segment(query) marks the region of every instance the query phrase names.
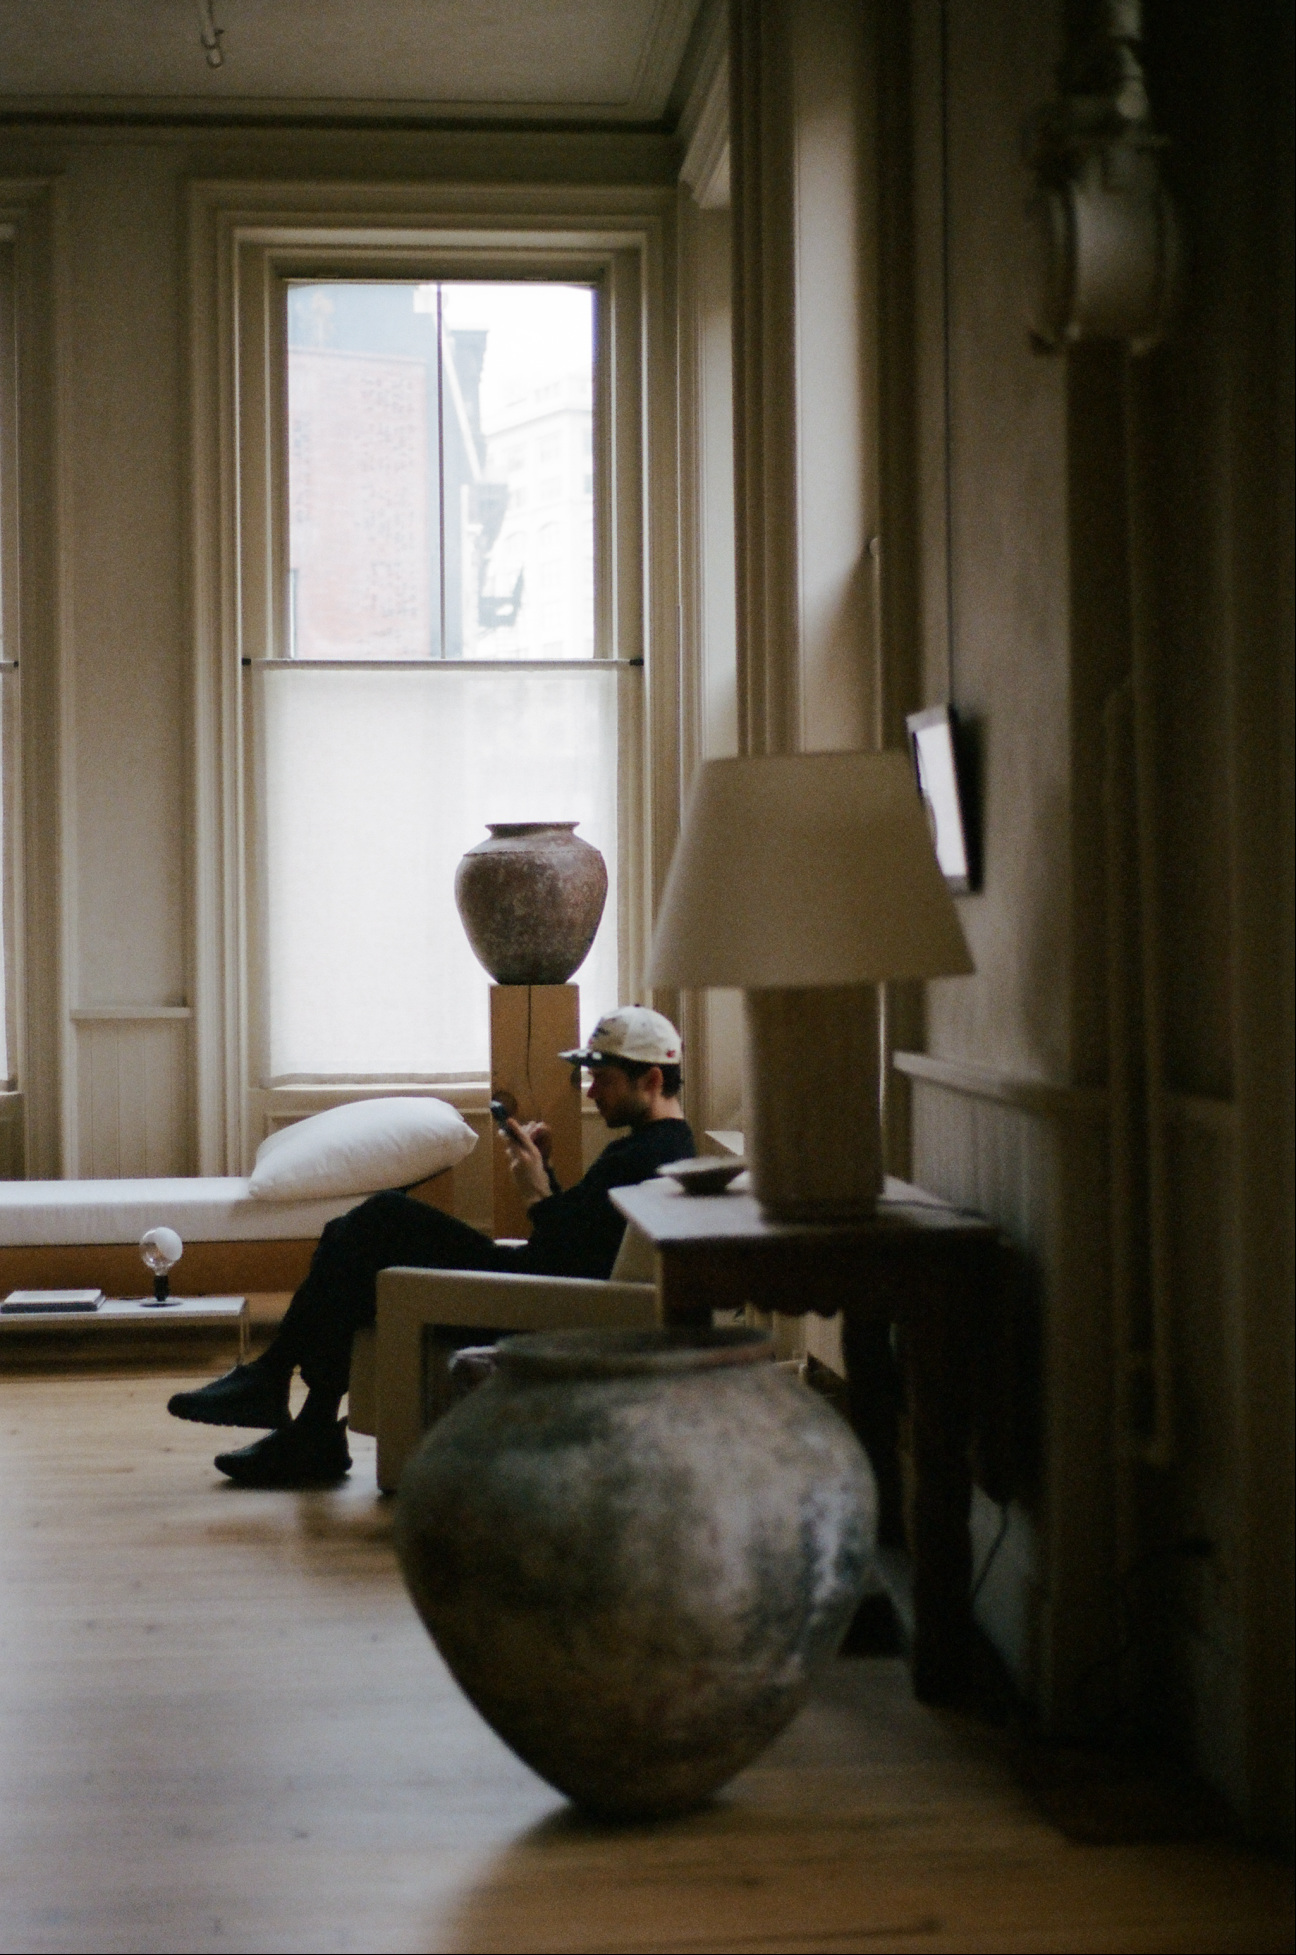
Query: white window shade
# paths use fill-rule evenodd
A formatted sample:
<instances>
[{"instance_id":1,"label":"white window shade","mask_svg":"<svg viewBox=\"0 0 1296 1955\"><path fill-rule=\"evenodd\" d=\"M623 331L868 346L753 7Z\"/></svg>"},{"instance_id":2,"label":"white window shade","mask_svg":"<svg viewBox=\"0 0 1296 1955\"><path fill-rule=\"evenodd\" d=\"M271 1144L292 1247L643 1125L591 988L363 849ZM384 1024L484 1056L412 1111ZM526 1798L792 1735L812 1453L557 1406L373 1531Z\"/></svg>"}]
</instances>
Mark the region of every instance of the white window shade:
<instances>
[{"instance_id":1,"label":"white window shade","mask_svg":"<svg viewBox=\"0 0 1296 1955\"><path fill-rule=\"evenodd\" d=\"M259 931L265 962L264 1076L267 1084L295 1079L410 1079L484 1074L488 1065L488 979L469 947L453 900L454 872L460 858L497 821L577 820L579 834L603 851L609 874L609 896L595 945L580 972L583 1027L618 1001L616 857L618 687L631 677L624 669L594 661L556 670L476 670L436 662L409 668L323 669L287 663L258 670L264 903Z\"/></svg>"}]
</instances>

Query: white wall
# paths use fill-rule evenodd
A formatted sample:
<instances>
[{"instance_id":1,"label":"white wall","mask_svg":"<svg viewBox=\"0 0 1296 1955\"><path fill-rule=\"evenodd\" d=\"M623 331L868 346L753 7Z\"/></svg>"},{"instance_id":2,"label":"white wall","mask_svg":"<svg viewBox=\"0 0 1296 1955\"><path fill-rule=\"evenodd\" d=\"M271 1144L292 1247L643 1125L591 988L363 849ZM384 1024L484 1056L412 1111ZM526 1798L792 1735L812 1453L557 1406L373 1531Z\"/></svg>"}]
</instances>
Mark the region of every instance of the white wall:
<instances>
[{"instance_id":1,"label":"white wall","mask_svg":"<svg viewBox=\"0 0 1296 1955\"><path fill-rule=\"evenodd\" d=\"M674 183L678 147L666 137L431 135L281 131L80 129L71 127L0 135L0 183L49 184L50 237L28 225L24 277L53 304L54 333L19 332L24 371L49 380L51 402L42 427L57 489L57 589L31 592L42 608L26 620L22 678L31 749L23 799L30 854L27 983L24 998L26 1158L33 1171L107 1175L194 1171L193 1019L192 696L185 193L190 180L426 182ZM18 492L29 501L40 496L34 462Z\"/></svg>"}]
</instances>

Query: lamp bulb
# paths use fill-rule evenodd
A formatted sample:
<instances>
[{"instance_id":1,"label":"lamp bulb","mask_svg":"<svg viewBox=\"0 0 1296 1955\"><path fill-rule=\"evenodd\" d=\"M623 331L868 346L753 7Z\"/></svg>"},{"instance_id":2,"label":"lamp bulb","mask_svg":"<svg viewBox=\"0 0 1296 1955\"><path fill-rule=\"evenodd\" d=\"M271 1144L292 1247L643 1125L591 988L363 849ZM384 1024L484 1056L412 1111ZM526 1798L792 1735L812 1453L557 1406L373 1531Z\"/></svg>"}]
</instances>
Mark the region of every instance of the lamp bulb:
<instances>
[{"instance_id":1,"label":"lamp bulb","mask_svg":"<svg viewBox=\"0 0 1296 1955\"><path fill-rule=\"evenodd\" d=\"M147 1230L140 1240L140 1254L146 1266L153 1274L154 1300L159 1303L165 1302L169 1295L169 1271L183 1256L183 1243L177 1232L165 1225Z\"/></svg>"}]
</instances>

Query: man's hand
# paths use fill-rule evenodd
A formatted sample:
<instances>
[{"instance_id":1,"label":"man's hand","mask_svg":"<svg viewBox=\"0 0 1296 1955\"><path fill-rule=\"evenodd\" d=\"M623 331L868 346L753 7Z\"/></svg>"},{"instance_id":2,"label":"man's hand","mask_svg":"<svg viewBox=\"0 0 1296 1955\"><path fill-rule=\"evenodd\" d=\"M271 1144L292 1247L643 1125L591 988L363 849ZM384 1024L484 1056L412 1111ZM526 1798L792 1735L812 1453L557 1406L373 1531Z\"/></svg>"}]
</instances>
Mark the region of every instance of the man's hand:
<instances>
[{"instance_id":1,"label":"man's hand","mask_svg":"<svg viewBox=\"0 0 1296 1955\"><path fill-rule=\"evenodd\" d=\"M499 1131L508 1150L511 1175L525 1204L528 1208L538 1201L549 1197L552 1192L546 1169L546 1161L551 1141L550 1130L542 1123L521 1123L512 1119Z\"/></svg>"}]
</instances>

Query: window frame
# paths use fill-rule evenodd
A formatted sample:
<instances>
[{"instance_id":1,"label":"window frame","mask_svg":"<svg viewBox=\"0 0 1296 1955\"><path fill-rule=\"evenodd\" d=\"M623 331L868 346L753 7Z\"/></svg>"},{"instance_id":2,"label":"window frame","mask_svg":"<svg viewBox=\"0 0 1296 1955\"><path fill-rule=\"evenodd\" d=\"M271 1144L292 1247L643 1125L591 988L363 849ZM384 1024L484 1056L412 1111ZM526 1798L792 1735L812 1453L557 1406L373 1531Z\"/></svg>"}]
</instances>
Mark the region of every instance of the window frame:
<instances>
[{"instance_id":1,"label":"window frame","mask_svg":"<svg viewBox=\"0 0 1296 1955\"><path fill-rule=\"evenodd\" d=\"M55 1176L75 1169L75 1031L67 985L72 935L67 816L72 760L69 720L69 609L60 540L65 530L69 489L64 452L59 443L63 385L62 324L56 253L62 225L62 187L57 178L0 179L0 358L4 366L4 401L0 401L0 515L3 556L4 651L9 708L4 729L5 800L4 887L11 1085L0 1087L0 1177Z\"/></svg>"},{"instance_id":2,"label":"window frame","mask_svg":"<svg viewBox=\"0 0 1296 1955\"><path fill-rule=\"evenodd\" d=\"M619 957L623 995L639 996L654 891L671 853L678 817L677 553L672 330L666 292L674 197L653 191L563 193L535 188L447 193L445 204L430 210L426 193L379 188L297 187L289 210L280 186L194 185L190 205L191 250L195 715L193 948L198 1159L201 1172L245 1172L263 1134L305 1109L379 1093L436 1089L468 1111L485 1109L486 1079L265 1084L261 933L257 927L256 790L248 676L287 645L287 283L307 279L575 278L600 289L595 382L595 657L624 665L619 740Z\"/></svg>"},{"instance_id":3,"label":"window frame","mask_svg":"<svg viewBox=\"0 0 1296 1955\"><path fill-rule=\"evenodd\" d=\"M21 742L19 565L18 418L19 350L16 303L16 241L14 224L0 221L0 362L4 363L0 391L0 956L3 960L3 1045L8 1064L0 1063L0 1147L9 1152L7 1128L21 1115L20 1012L21 933L18 926L22 894Z\"/></svg>"}]
</instances>

